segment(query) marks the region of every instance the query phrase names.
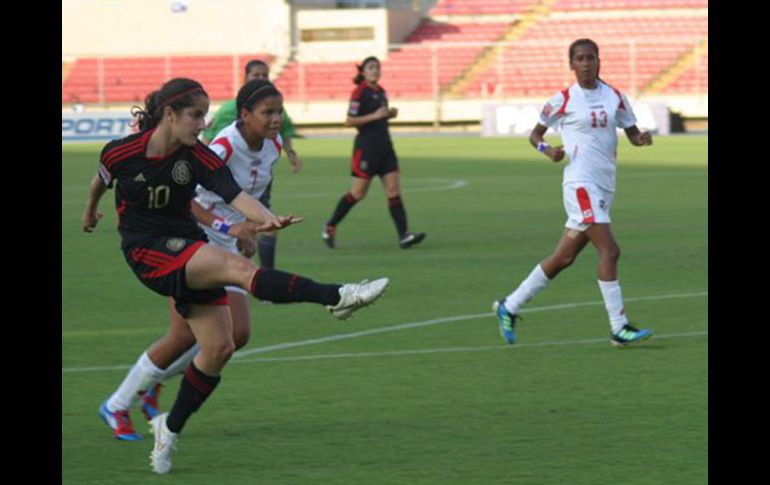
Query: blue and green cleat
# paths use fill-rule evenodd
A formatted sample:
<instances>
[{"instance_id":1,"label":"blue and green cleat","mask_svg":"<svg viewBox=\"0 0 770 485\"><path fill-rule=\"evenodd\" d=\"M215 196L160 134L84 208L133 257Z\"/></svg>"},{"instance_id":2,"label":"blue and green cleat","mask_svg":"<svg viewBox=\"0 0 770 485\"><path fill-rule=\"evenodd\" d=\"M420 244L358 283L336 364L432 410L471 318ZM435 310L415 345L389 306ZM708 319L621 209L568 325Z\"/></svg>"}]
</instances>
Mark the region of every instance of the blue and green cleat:
<instances>
[{"instance_id":1,"label":"blue and green cleat","mask_svg":"<svg viewBox=\"0 0 770 485\"><path fill-rule=\"evenodd\" d=\"M622 347L649 339L652 335L652 331L645 329L638 329L627 323L620 331L611 335L611 344L617 347Z\"/></svg>"},{"instance_id":2,"label":"blue and green cleat","mask_svg":"<svg viewBox=\"0 0 770 485\"><path fill-rule=\"evenodd\" d=\"M492 307L499 321L500 333L505 342L512 345L515 344L516 340L515 328L516 320L520 316L509 313L504 305L505 298L494 302Z\"/></svg>"}]
</instances>

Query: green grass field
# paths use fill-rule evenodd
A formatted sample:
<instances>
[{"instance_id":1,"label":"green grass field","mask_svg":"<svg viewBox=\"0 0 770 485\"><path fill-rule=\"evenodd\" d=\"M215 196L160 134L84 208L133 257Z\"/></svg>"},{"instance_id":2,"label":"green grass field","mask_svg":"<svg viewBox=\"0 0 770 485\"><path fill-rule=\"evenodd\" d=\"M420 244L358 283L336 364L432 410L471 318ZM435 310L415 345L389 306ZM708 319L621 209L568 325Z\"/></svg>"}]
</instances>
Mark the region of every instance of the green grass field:
<instances>
[{"instance_id":1,"label":"green grass field","mask_svg":"<svg viewBox=\"0 0 770 485\"><path fill-rule=\"evenodd\" d=\"M120 253L112 192L101 203L105 218L93 235L81 232L80 218L101 145L63 146L62 152L62 480L69 484L179 483L184 484L450 484L702 484L708 482L708 161L707 136L659 137L652 148L634 148L621 141L617 193L612 211L614 233L621 246L620 277L630 319L656 332L654 338L638 347L619 350L609 344L607 319L596 280L597 253L591 247L526 307L515 347L502 343L490 302L510 293L559 239L565 218L561 202L561 169L534 151L524 139L436 138L396 138L410 229L429 233L423 244L408 251L399 249L381 186L377 184L338 228L338 249L329 251L320 240L321 226L349 185L350 139L299 139L295 144L305 163L303 173L292 175L284 158L279 164L272 198L275 211L305 216L306 221L279 234L277 267L330 283L389 275L392 287L376 305L341 323L317 305L252 305L252 340L225 369L220 387L183 430L171 475L161 477L149 472L150 441L118 442L96 415L99 404L115 389L141 352L167 329L167 301L143 287L130 271ZM178 377L165 387L160 405L167 410L178 392ZM149 436L140 411L132 413L137 430ZM258 350L291 342L296 346Z\"/></svg>"}]
</instances>

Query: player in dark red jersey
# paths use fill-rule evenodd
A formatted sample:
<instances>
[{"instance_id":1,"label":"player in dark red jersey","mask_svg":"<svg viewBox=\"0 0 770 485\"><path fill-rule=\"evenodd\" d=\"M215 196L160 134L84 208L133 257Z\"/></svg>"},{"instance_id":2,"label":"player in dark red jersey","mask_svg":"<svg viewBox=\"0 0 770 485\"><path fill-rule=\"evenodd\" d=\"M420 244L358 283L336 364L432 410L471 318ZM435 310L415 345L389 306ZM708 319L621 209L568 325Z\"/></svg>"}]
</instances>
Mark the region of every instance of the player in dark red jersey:
<instances>
[{"instance_id":1,"label":"player in dark red jersey","mask_svg":"<svg viewBox=\"0 0 770 485\"><path fill-rule=\"evenodd\" d=\"M152 469L158 473L168 473L171 468L171 452L186 421L203 403L219 383L221 371L231 356L234 348L232 326L224 285L238 286L258 298L275 302L314 301L340 310L342 305L361 307L371 303L379 294L360 295L347 301L339 291L340 285L319 284L307 278L271 269L258 269L250 260L205 243L207 238L189 211L197 183L215 193L247 218L236 230L253 234L259 231L281 229L302 220L293 216L276 216L240 188L229 169L216 154L197 139L205 124L204 118L208 110L209 98L199 82L178 77L146 97L144 108L133 113L139 118L140 132L109 143L103 149L98 172L92 180L82 222L84 231L91 232L101 217L97 206L105 191L117 182L115 194L122 250L129 265L141 282L159 294L172 297L177 311L186 319L201 349L182 377L179 392L170 412L159 415L151 421L156 443L150 457ZM119 428L124 416L117 413L103 413L99 412L112 429Z\"/></svg>"},{"instance_id":2,"label":"player in dark red jersey","mask_svg":"<svg viewBox=\"0 0 770 485\"><path fill-rule=\"evenodd\" d=\"M380 176L387 196L390 213L395 223L398 234L400 247L406 249L422 241L425 237L425 233L415 233L407 231L407 217L400 194L398 160L394 150L388 127L388 120L397 116L397 108L389 108L386 92L378 83L381 73L379 60L374 56L366 58L358 67L358 75L352 80L357 86L351 96L346 124L357 128L358 133L355 139L352 163L352 188L339 201L332 216L325 225L322 235L324 242L331 248L335 247L336 227L356 203L365 197L373 176Z\"/></svg>"}]
</instances>

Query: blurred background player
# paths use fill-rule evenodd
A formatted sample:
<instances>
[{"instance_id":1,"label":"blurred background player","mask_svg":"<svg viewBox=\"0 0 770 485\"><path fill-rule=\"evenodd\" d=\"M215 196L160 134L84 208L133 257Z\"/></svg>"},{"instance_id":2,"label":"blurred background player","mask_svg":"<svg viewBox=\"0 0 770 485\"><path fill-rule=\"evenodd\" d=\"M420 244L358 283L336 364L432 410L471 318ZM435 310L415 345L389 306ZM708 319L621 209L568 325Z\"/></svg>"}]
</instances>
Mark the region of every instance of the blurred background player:
<instances>
[{"instance_id":1,"label":"blurred background player","mask_svg":"<svg viewBox=\"0 0 770 485\"><path fill-rule=\"evenodd\" d=\"M352 188L339 201L331 217L326 224L321 236L329 248L335 248L336 228L353 206L365 197L373 176L380 176L388 202L389 210L397 229L400 247L406 249L421 242L427 234L408 232L406 212L400 195L398 159L395 153L389 131L388 120L397 116L397 108L388 108L388 100L385 90L378 83L381 76L380 61L374 56L366 58L358 67L358 75L352 80L356 86L351 96L345 125L356 127L358 132L354 144L352 163Z\"/></svg>"},{"instance_id":2,"label":"blurred background player","mask_svg":"<svg viewBox=\"0 0 770 485\"><path fill-rule=\"evenodd\" d=\"M239 112L236 106L236 100L234 99L222 104L214 116L209 125L203 132L202 139L207 144L215 138L221 130L239 118ZM280 134L283 141L282 146L292 167L292 173L298 173L303 167L302 161L292 145L292 138L297 137L292 121L286 112L282 110L281 119L281 129ZM261 267L271 268L275 267L275 258L277 235L274 231L257 234L257 249ZM254 80L262 80L269 81L269 66L263 60L255 59L248 62L245 67L245 83ZM273 184L272 180L263 193L260 200L266 207L270 207L270 198ZM253 248L244 248L242 254L249 258L253 256ZM246 240L241 240L241 243L246 244Z\"/></svg>"},{"instance_id":3,"label":"blurred background player","mask_svg":"<svg viewBox=\"0 0 770 485\"><path fill-rule=\"evenodd\" d=\"M156 416L151 422L156 444L150 456L152 470L163 475L171 470L171 453L186 422L211 394L221 380L220 374L234 351L232 320L224 286L235 285L259 298L277 302L312 301L330 306L333 312L343 311L343 306L360 308L373 302L385 289L386 281L379 291L343 293L340 285L320 284L306 278L270 269L260 269L241 256L206 243L206 237L190 214L190 206L198 183L217 194L253 223L250 231L281 229L302 220L293 216L276 216L240 188L226 164L198 140L209 104L209 97L200 84L192 79L175 78L148 95L143 109L137 110L140 132L108 143L103 149L98 172L91 181L82 221L84 232L92 232L102 215L98 211L98 204L105 191L117 182L116 197L122 250L131 269L142 283L157 293L173 298L176 309L185 319L200 349L185 371L176 400L170 412ZM100 415L119 439L134 439L138 436L120 436L118 432L129 423L127 412L110 410L106 401L100 408Z\"/></svg>"},{"instance_id":4,"label":"blurred background player","mask_svg":"<svg viewBox=\"0 0 770 485\"><path fill-rule=\"evenodd\" d=\"M554 252L535 267L527 278L510 295L492 304L498 318L502 337L509 344L515 344L515 326L520 307L545 288L548 283L572 263L589 241L595 246L599 254L598 283L608 313L611 329L611 343L616 346L623 346L649 338L653 334L648 330L640 330L629 324L617 275L617 265L620 249L611 232L610 209L614 199L617 143L616 127L623 128L633 146L647 146L653 144L650 132L640 132L636 125L636 119L626 96L599 78L600 65L598 45L590 39L580 39L573 42L569 49L570 68L574 71L576 82L550 99L541 112L539 122L531 132L529 141L539 151L555 162L560 162L568 153L570 161L565 167L563 177L563 202L568 217L565 230ZM549 147L543 139L548 127L559 125L564 146Z\"/></svg>"}]
</instances>

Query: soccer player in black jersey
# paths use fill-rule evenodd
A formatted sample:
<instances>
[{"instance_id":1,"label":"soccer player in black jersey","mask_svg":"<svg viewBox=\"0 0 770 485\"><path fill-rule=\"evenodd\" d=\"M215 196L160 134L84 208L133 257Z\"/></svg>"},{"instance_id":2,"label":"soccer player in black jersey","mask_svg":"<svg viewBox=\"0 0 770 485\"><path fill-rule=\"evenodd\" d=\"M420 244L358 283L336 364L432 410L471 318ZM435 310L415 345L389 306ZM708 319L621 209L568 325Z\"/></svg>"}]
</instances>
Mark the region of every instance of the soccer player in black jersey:
<instances>
[{"instance_id":1,"label":"soccer player in black jersey","mask_svg":"<svg viewBox=\"0 0 770 485\"><path fill-rule=\"evenodd\" d=\"M335 247L336 227L356 203L365 197L373 176L380 176L388 199L389 210L397 229L400 247L405 249L421 242L425 237L425 233L415 233L407 231L407 215L400 195L398 162L389 132L388 120L397 116L397 108L389 108L386 92L378 83L381 74L380 61L372 56L366 58L358 67L358 75L352 80L356 86L351 96L346 124L357 128L358 133L355 139L352 163L352 188L339 201L332 216L327 222L322 233L323 241L331 248Z\"/></svg>"},{"instance_id":2,"label":"soccer player in black jersey","mask_svg":"<svg viewBox=\"0 0 770 485\"><path fill-rule=\"evenodd\" d=\"M171 452L186 421L203 403L219 383L221 371L232 355L234 348L232 324L224 286L239 286L256 297L276 302L312 301L326 305L334 312L363 307L374 301L384 290L387 283L376 291L361 291L349 296L340 293L341 285L317 283L307 278L271 269L258 269L250 260L205 243L207 239L189 210L197 183L216 193L248 219L233 231L254 234L259 231L282 229L303 219L292 216L276 216L239 187L228 168L216 154L198 140L209 105L209 98L201 85L194 80L178 78L169 81L146 97L144 108L133 112L139 119L140 132L107 144L102 152L98 172L91 182L82 222L84 231L91 232L101 217L97 205L107 189L114 186L122 249L127 262L141 282L157 293L173 298L176 310L185 318L201 349L184 374L176 400L169 413L160 414L150 422L156 440L151 456L151 468L158 473L168 473L171 468ZM100 415L115 432L126 425L127 414L100 409ZM124 439L137 439L129 434Z\"/></svg>"}]
</instances>

